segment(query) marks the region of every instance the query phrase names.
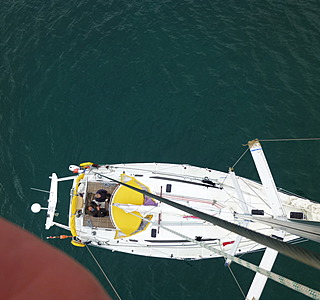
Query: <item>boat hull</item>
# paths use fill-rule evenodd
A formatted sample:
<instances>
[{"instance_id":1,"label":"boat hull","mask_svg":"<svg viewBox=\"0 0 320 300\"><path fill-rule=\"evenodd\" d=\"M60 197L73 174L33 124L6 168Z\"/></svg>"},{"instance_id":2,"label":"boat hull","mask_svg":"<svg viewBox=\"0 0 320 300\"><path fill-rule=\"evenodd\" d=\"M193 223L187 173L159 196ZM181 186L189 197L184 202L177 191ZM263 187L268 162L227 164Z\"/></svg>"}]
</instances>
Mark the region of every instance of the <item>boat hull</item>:
<instances>
[{"instance_id":1,"label":"boat hull","mask_svg":"<svg viewBox=\"0 0 320 300\"><path fill-rule=\"evenodd\" d=\"M240 238L233 233L154 199L147 199L135 191L130 191L113 180L124 182L161 197L205 213L248 228L266 235L275 234L270 226L253 222L247 222L235 216L250 212L257 213L266 218L273 215L262 185L256 182L239 177L237 179L245 201L245 208L240 202L239 197L229 174L214 170L187 165L155 163L138 163L136 164L120 164L96 166L83 169L83 173L74 179L71 193L69 225L74 236L80 244L84 243L110 250L139 255L164 258L193 260L218 257L222 256L213 250L221 250L234 255L261 250L265 247L247 238ZM101 217L93 217L87 210L88 206L94 199L94 193L100 189L106 189L111 195L111 199L100 205L109 211L109 216ZM302 210L289 204L300 199L296 196L279 192L279 196L288 218L292 212L304 213L305 218L311 218ZM297 240L297 236L290 234L285 234L284 241L290 241Z\"/></svg>"}]
</instances>

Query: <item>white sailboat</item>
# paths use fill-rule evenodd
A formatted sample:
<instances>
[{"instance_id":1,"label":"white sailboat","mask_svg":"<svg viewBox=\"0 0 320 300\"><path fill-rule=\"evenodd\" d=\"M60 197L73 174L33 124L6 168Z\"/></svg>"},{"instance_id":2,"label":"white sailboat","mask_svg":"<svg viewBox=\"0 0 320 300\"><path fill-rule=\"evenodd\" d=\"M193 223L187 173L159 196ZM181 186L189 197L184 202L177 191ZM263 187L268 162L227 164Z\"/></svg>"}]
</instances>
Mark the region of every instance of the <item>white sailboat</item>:
<instances>
[{"instance_id":1,"label":"white sailboat","mask_svg":"<svg viewBox=\"0 0 320 300\"><path fill-rule=\"evenodd\" d=\"M72 244L81 247L88 245L131 254L171 259L194 260L214 258L223 256L227 258L226 264L230 263L232 258L240 254L261 250L268 247L259 268L270 271L279 251L294 258L301 255L291 254L296 249L287 248L288 244L302 238L310 239L319 242L320 204L290 193L277 190L261 146L257 139L248 144L259 174L262 184L235 175L234 170L230 169L228 173L187 165L156 163L141 163L100 165L85 163L78 166L73 165L69 167L76 175L59 179L54 172L51 177L51 184L47 210L46 229L56 226L69 230L73 236ZM68 226L54 222L54 215L56 210L58 187L59 182L68 180L72 181ZM259 299L267 277L257 273L246 299ZM108 195L107 201L100 202L95 198L96 192L102 190ZM314 258L317 264L319 258L304 252L305 260ZM88 208L93 202L94 208L104 213L94 214ZM40 211L40 205L33 206L34 213Z\"/></svg>"}]
</instances>

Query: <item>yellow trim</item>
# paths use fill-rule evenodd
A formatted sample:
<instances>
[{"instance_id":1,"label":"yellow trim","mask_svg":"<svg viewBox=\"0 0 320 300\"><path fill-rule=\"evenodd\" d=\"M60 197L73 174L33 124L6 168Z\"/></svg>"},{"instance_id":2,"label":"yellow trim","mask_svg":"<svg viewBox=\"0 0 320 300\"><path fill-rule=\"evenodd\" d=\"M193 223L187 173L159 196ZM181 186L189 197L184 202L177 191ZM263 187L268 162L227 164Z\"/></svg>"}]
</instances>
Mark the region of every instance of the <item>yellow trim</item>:
<instances>
[{"instance_id":1,"label":"yellow trim","mask_svg":"<svg viewBox=\"0 0 320 300\"><path fill-rule=\"evenodd\" d=\"M73 240L72 239L71 244L78 247L85 247L85 244L83 244L79 242Z\"/></svg>"},{"instance_id":2,"label":"yellow trim","mask_svg":"<svg viewBox=\"0 0 320 300\"><path fill-rule=\"evenodd\" d=\"M82 180L84 178L84 174L82 174L77 177L75 187L73 191L73 194L71 206L71 210L70 225L70 230L73 237L77 236L76 228L75 223L75 216L77 209L78 201L78 197L77 193L78 191L78 187L81 179ZM75 245L73 242L71 243L74 245Z\"/></svg>"},{"instance_id":3,"label":"yellow trim","mask_svg":"<svg viewBox=\"0 0 320 300\"><path fill-rule=\"evenodd\" d=\"M81 163L80 166L81 167L85 167L93 165L93 163L91 162L83 162L85 163Z\"/></svg>"}]
</instances>

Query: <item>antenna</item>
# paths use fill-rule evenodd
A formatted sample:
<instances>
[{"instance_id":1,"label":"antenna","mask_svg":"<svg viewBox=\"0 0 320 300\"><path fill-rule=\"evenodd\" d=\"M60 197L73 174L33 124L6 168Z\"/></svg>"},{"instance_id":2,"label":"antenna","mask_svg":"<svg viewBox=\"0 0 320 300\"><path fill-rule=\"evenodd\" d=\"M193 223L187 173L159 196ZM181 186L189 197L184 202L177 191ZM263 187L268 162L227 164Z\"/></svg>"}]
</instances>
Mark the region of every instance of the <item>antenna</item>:
<instances>
[{"instance_id":1,"label":"antenna","mask_svg":"<svg viewBox=\"0 0 320 300\"><path fill-rule=\"evenodd\" d=\"M36 191L38 191L46 193L50 193L50 192L45 190L34 188L29 188Z\"/></svg>"}]
</instances>

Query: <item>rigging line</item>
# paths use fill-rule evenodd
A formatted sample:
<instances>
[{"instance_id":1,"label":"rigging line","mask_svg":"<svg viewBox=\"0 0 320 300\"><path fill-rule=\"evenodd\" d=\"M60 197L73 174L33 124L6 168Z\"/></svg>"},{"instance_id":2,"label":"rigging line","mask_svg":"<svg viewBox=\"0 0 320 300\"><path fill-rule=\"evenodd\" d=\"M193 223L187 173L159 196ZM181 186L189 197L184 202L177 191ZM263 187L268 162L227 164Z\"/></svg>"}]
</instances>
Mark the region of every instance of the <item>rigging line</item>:
<instances>
[{"instance_id":1,"label":"rigging line","mask_svg":"<svg viewBox=\"0 0 320 300\"><path fill-rule=\"evenodd\" d=\"M150 248L150 253L151 251L151 250L155 252L162 253L160 254L166 255L167 253L156 248L154 248L156 247L152 245L149 247L147 248ZM140 244L142 243L135 242L136 247L137 246L143 247L146 245L144 244ZM128 245L125 245L117 244L118 249L119 248L124 247L128 247ZM133 213L128 213L131 214ZM134 216L136 216L135 214Z\"/></svg>"},{"instance_id":2,"label":"rigging line","mask_svg":"<svg viewBox=\"0 0 320 300\"><path fill-rule=\"evenodd\" d=\"M96 263L97 265L100 269L106 279L116 295L119 300L121 300L121 298L114 287L109 279L105 273L97 260L87 245L85 245L87 249Z\"/></svg>"},{"instance_id":3,"label":"rigging line","mask_svg":"<svg viewBox=\"0 0 320 300\"><path fill-rule=\"evenodd\" d=\"M320 140L320 138L288 138L284 139L260 139L258 140L264 142L283 141L311 141Z\"/></svg>"},{"instance_id":4,"label":"rigging line","mask_svg":"<svg viewBox=\"0 0 320 300\"><path fill-rule=\"evenodd\" d=\"M231 168L234 169L234 168L237 164L239 162L249 149L248 147L239 158L236 162Z\"/></svg>"},{"instance_id":5,"label":"rigging line","mask_svg":"<svg viewBox=\"0 0 320 300\"><path fill-rule=\"evenodd\" d=\"M258 209L258 208L252 205L242 201L236 197L232 196L225 188L224 191L230 198L223 203L225 203L230 200L232 199L236 199L238 201L236 202L241 202L246 204L248 208L254 209ZM270 208L272 208L268 205L269 204L265 202L263 198L261 198L256 192L256 196L262 200L266 205L267 206ZM270 216L271 217L272 215L266 212L264 212L265 214ZM242 210L242 209L238 203L236 203L238 207ZM249 185L248 187L251 189L251 188ZM255 192L253 189L252 191L255 193Z\"/></svg>"},{"instance_id":6,"label":"rigging line","mask_svg":"<svg viewBox=\"0 0 320 300\"><path fill-rule=\"evenodd\" d=\"M242 154L234 164L231 168L233 170L234 168L246 153L249 149L249 146ZM227 173L227 176L226 176L221 184L222 187L225 181L229 175L229 173Z\"/></svg>"},{"instance_id":7,"label":"rigging line","mask_svg":"<svg viewBox=\"0 0 320 300\"><path fill-rule=\"evenodd\" d=\"M244 179L240 177L241 181L245 183L250 190L259 198L260 198L260 200L264 202L266 206L268 206L271 210L271 206L257 193ZM270 213L269 215L271 216Z\"/></svg>"},{"instance_id":8,"label":"rigging line","mask_svg":"<svg viewBox=\"0 0 320 300\"><path fill-rule=\"evenodd\" d=\"M178 177L198 179L200 180L204 178L203 177L187 175L188 174L178 174L166 172L162 172L165 171L172 168L172 167L165 168L160 170L156 169L157 170L151 170L139 168L135 168L126 166L123 166L111 165L112 168L118 169L137 170L144 171L145 173L146 174L150 174L148 173L154 174L156 173L161 175L165 175ZM190 166L187 164L183 165L186 166Z\"/></svg>"},{"instance_id":9,"label":"rigging line","mask_svg":"<svg viewBox=\"0 0 320 300\"><path fill-rule=\"evenodd\" d=\"M41 189L35 188L31 188L29 189L41 192L49 193L50 195L50 191L48 191Z\"/></svg>"},{"instance_id":10,"label":"rigging line","mask_svg":"<svg viewBox=\"0 0 320 300\"><path fill-rule=\"evenodd\" d=\"M222 250L211 247L213 246L208 245L204 242L198 241L171 229L167 227L140 216L133 213L129 213L156 226L159 226L164 229L172 233L190 241L200 246L221 256L225 259L229 259L234 262L244 267L253 271L261 274L276 282L307 296L314 299L320 299L320 292L280 275L270 271L268 271L261 267L239 258L231 255ZM221 249L221 242L220 244L220 249Z\"/></svg>"},{"instance_id":11,"label":"rigging line","mask_svg":"<svg viewBox=\"0 0 320 300\"><path fill-rule=\"evenodd\" d=\"M246 297L238 281L235 276L230 267L230 265L228 265L228 268L236 283L238 287L244 298L245 299Z\"/></svg>"},{"instance_id":12,"label":"rigging line","mask_svg":"<svg viewBox=\"0 0 320 300\"><path fill-rule=\"evenodd\" d=\"M239 209L240 207L240 211L244 211L243 210L240 204L238 203L243 203L247 205L248 206L246 202L244 201L242 201L236 197L232 196L231 194L226 191L225 191L230 198L225 201L224 202L225 205L229 200L233 200L233 202L236 198L237 202L234 203L238 206ZM234 209L232 213L233 215L234 213ZM226 205L225 206L226 208Z\"/></svg>"},{"instance_id":13,"label":"rigging line","mask_svg":"<svg viewBox=\"0 0 320 300\"><path fill-rule=\"evenodd\" d=\"M226 173L226 177L225 175L224 179L220 185L221 185L221 188L224 184L224 183L228 177L229 175L229 173Z\"/></svg>"},{"instance_id":14,"label":"rigging line","mask_svg":"<svg viewBox=\"0 0 320 300\"><path fill-rule=\"evenodd\" d=\"M284 193L290 196L293 196L301 198L309 201L313 203L318 203L305 197L292 192L280 187L276 187L278 192Z\"/></svg>"},{"instance_id":15,"label":"rigging line","mask_svg":"<svg viewBox=\"0 0 320 300\"><path fill-rule=\"evenodd\" d=\"M151 193L147 191L137 188L128 184L107 176L100 174L100 176L104 177L110 180L118 183L126 187L142 194L148 196L166 204L170 206L188 213L192 215L200 218L208 222L238 234L263 245L272 248L280 253L292 258L293 259L301 262L314 268L320 269L320 254L310 250L294 245L290 245L277 239L267 236L255 231L235 224L219 218L191 208L186 206Z\"/></svg>"},{"instance_id":16,"label":"rigging line","mask_svg":"<svg viewBox=\"0 0 320 300\"><path fill-rule=\"evenodd\" d=\"M249 254L254 252L255 253L263 251L265 251L265 249L257 249L253 251L253 249L259 245L259 243L257 243L253 245L247 252L241 253L242 254L237 256L240 258L242 258L244 255Z\"/></svg>"}]
</instances>

